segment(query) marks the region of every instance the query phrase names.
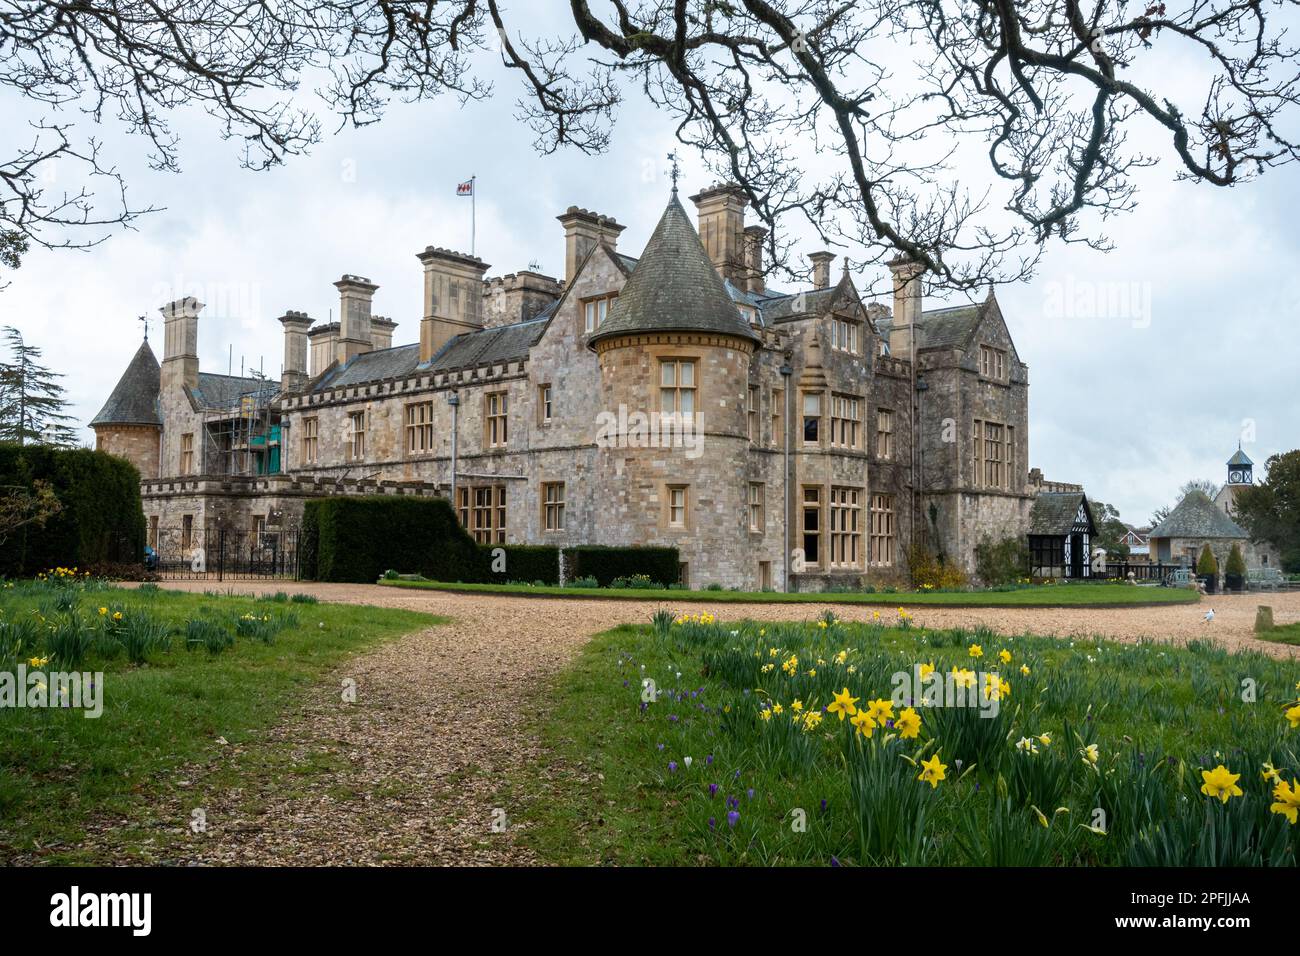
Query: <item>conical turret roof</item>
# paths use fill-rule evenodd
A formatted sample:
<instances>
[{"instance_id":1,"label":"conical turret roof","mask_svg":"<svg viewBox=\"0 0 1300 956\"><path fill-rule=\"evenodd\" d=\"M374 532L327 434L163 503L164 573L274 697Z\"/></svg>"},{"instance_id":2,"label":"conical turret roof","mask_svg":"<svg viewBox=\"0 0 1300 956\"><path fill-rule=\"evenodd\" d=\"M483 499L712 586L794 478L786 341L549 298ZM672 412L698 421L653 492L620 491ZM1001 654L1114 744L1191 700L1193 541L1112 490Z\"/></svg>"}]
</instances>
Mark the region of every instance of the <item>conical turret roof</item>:
<instances>
[{"instance_id":1,"label":"conical turret roof","mask_svg":"<svg viewBox=\"0 0 1300 956\"><path fill-rule=\"evenodd\" d=\"M707 254L691 221L674 192L670 201L627 282L614 302L605 321L591 337L588 344L617 335L641 332L699 332L722 333L753 341L759 340L728 294L721 278Z\"/></svg>"},{"instance_id":2,"label":"conical turret roof","mask_svg":"<svg viewBox=\"0 0 1300 956\"><path fill-rule=\"evenodd\" d=\"M160 366L146 339L137 351L104 406L90 422L91 427L110 424L136 424L162 426L158 408L158 400L160 385Z\"/></svg>"}]
</instances>

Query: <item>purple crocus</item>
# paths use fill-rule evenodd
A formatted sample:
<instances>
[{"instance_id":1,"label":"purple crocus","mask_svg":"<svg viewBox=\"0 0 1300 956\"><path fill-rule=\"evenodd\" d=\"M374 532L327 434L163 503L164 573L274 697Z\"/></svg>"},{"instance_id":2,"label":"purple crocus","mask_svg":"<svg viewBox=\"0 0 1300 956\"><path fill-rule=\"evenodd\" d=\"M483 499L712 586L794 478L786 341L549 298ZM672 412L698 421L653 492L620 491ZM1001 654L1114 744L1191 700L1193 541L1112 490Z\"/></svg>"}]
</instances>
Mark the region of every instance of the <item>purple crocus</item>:
<instances>
[{"instance_id":1,"label":"purple crocus","mask_svg":"<svg viewBox=\"0 0 1300 956\"><path fill-rule=\"evenodd\" d=\"M738 822L740 815L738 811L732 810L727 815L729 826L734 827Z\"/></svg>"},{"instance_id":2,"label":"purple crocus","mask_svg":"<svg viewBox=\"0 0 1300 956\"><path fill-rule=\"evenodd\" d=\"M749 788L747 791L747 799L752 800L755 792L753 788Z\"/></svg>"},{"instance_id":3,"label":"purple crocus","mask_svg":"<svg viewBox=\"0 0 1300 956\"><path fill-rule=\"evenodd\" d=\"M714 759L712 754L706 755L706 765L712 765Z\"/></svg>"},{"instance_id":4,"label":"purple crocus","mask_svg":"<svg viewBox=\"0 0 1300 956\"><path fill-rule=\"evenodd\" d=\"M662 752L665 748L665 744L661 742L657 744L657 749Z\"/></svg>"},{"instance_id":5,"label":"purple crocus","mask_svg":"<svg viewBox=\"0 0 1300 956\"><path fill-rule=\"evenodd\" d=\"M715 783L709 783L708 788L710 799L717 795L716 794L718 790L718 785Z\"/></svg>"},{"instance_id":6,"label":"purple crocus","mask_svg":"<svg viewBox=\"0 0 1300 956\"><path fill-rule=\"evenodd\" d=\"M670 761L668 765L668 769L670 773L675 773L678 768L678 764L674 761Z\"/></svg>"},{"instance_id":7,"label":"purple crocus","mask_svg":"<svg viewBox=\"0 0 1300 956\"><path fill-rule=\"evenodd\" d=\"M710 830L714 830L716 827L716 820L714 817L710 817L708 821L708 825Z\"/></svg>"}]
</instances>

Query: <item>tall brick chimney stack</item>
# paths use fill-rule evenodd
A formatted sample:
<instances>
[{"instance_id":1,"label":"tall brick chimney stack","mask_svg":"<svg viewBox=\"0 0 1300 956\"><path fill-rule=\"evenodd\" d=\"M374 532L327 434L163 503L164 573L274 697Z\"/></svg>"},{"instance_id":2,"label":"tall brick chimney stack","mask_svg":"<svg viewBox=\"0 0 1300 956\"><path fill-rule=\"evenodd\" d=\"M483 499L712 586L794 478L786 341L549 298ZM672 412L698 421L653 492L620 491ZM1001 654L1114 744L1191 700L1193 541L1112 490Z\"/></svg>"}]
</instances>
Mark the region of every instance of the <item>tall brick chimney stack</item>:
<instances>
[{"instance_id":1,"label":"tall brick chimney stack","mask_svg":"<svg viewBox=\"0 0 1300 956\"><path fill-rule=\"evenodd\" d=\"M312 324L312 319L304 312L289 310L279 320L284 329L284 354L281 384L284 391L288 392L301 390L308 380L308 331Z\"/></svg>"},{"instance_id":2,"label":"tall brick chimney stack","mask_svg":"<svg viewBox=\"0 0 1300 956\"><path fill-rule=\"evenodd\" d=\"M625 228L612 218L571 205L565 212L556 217L565 229L565 267L564 280L566 285L571 284L578 267L596 245L603 242L613 248L617 247L618 236Z\"/></svg>"},{"instance_id":3,"label":"tall brick chimney stack","mask_svg":"<svg viewBox=\"0 0 1300 956\"><path fill-rule=\"evenodd\" d=\"M420 361L428 361L449 341L457 335L483 328L483 307L484 275L489 266L479 258L450 250L431 246L416 255L424 266L424 310L420 331Z\"/></svg>"},{"instance_id":4,"label":"tall brick chimney stack","mask_svg":"<svg viewBox=\"0 0 1300 956\"><path fill-rule=\"evenodd\" d=\"M340 295L339 332L336 348L336 358L341 365L356 355L372 350L371 329L371 309L373 296L378 287L365 277L347 274L334 284Z\"/></svg>"},{"instance_id":5,"label":"tall brick chimney stack","mask_svg":"<svg viewBox=\"0 0 1300 956\"><path fill-rule=\"evenodd\" d=\"M829 285L831 264L836 256L828 251L820 251L810 254L809 258L813 265L813 278L812 282L814 289L826 289Z\"/></svg>"},{"instance_id":6,"label":"tall brick chimney stack","mask_svg":"<svg viewBox=\"0 0 1300 956\"><path fill-rule=\"evenodd\" d=\"M900 358L910 358L915 342L915 327L920 318L922 309L921 277L923 266L900 255L887 263L893 275L894 302L889 343L891 355Z\"/></svg>"},{"instance_id":7,"label":"tall brick chimney stack","mask_svg":"<svg viewBox=\"0 0 1300 956\"><path fill-rule=\"evenodd\" d=\"M192 389L198 386L199 362L197 351L198 315L205 305L191 295L159 307L164 320L164 358L161 365L160 382L163 391L188 386Z\"/></svg>"},{"instance_id":8,"label":"tall brick chimney stack","mask_svg":"<svg viewBox=\"0 0 1300 956\"><path fill-rule=\"evenodd\" d=\"M746 291L762 294L765 290L765 280L763 264L763 243L768 233L767 229L759 224L744 228L744 244L746 271Z\"/></svg>"},{"instance_id":9,"label":"tall brick chimney stack","mask_svg":"<svg viewBox=\"0 0 1300 956\"><path fill-rule=\"evenodd\" d=\"M702 244L721 276L740 289L746 288L747 273L744 232L744 211L748 203L743 191L737 184L719 184L690 197L697 207L698 230Z\"/></svg>"}]
</instances>

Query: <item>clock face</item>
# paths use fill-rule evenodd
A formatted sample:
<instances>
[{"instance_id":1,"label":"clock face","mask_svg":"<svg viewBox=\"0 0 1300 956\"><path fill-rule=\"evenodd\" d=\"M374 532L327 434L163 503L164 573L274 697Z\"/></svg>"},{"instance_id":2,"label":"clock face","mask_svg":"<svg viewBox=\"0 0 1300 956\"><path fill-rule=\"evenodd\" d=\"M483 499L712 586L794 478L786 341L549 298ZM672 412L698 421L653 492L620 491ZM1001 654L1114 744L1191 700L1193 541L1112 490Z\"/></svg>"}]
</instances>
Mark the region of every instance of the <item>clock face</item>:
<instances>
[{"instance_id":1,"label":"clock face","mask_svg":"<svg viewBox=\"0 0 1300 956\"><path fill-rule=\"evenodd\" d=\"M1244 472L1237 470L1232 470L1229 477L1231 483L1244 483Z\"/></svg>"}]
</instances>

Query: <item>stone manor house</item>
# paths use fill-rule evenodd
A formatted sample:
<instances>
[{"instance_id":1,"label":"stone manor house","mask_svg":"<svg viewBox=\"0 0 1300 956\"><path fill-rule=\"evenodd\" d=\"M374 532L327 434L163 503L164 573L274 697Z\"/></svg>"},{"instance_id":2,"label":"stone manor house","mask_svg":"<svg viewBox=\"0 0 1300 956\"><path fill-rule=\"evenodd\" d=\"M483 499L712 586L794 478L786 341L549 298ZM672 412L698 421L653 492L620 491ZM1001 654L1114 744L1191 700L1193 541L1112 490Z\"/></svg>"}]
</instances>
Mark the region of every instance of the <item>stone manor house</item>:
<instances>
[{"instance_id":1,"label":"stone manor house","mask_svg":"<svg viewBox=\"0 0 1300 956\"><path fill-rule=\"evenodd\" d=\"M432 245L417 254L425 280L417 343L392 345L396 321L374 313L377 284L354 274L338 279L339 321L322 323L300 311L285 312L283 372L279 381L203 372L197 359L201 303L190 297L163 306L164 342L161 366L146 340L93 424L100 448L124 456L139 467L151 542L162 554L187 554L224 527L272 541L296 527L306 498L334 494L440 495L451 499L465 527L481 542L676 546L688 584L804 589L901 579L914 543L971 569L977 542L1027 534L1036 492L1028 470L1028 376L993 294L976 304L924 309L917 265L894 260L892 307L863 301L847 269L835 279L831 252L813 252L811 288L780 292L765 286L761 226L745 224L746 201L735 186L717 185L694 196L695 224L675 192L639 258L619 248L620 225L610 217L572 206L563 213L564 280L526 270L488 279L486 262Z\"/></svg>"}]
</instances>

